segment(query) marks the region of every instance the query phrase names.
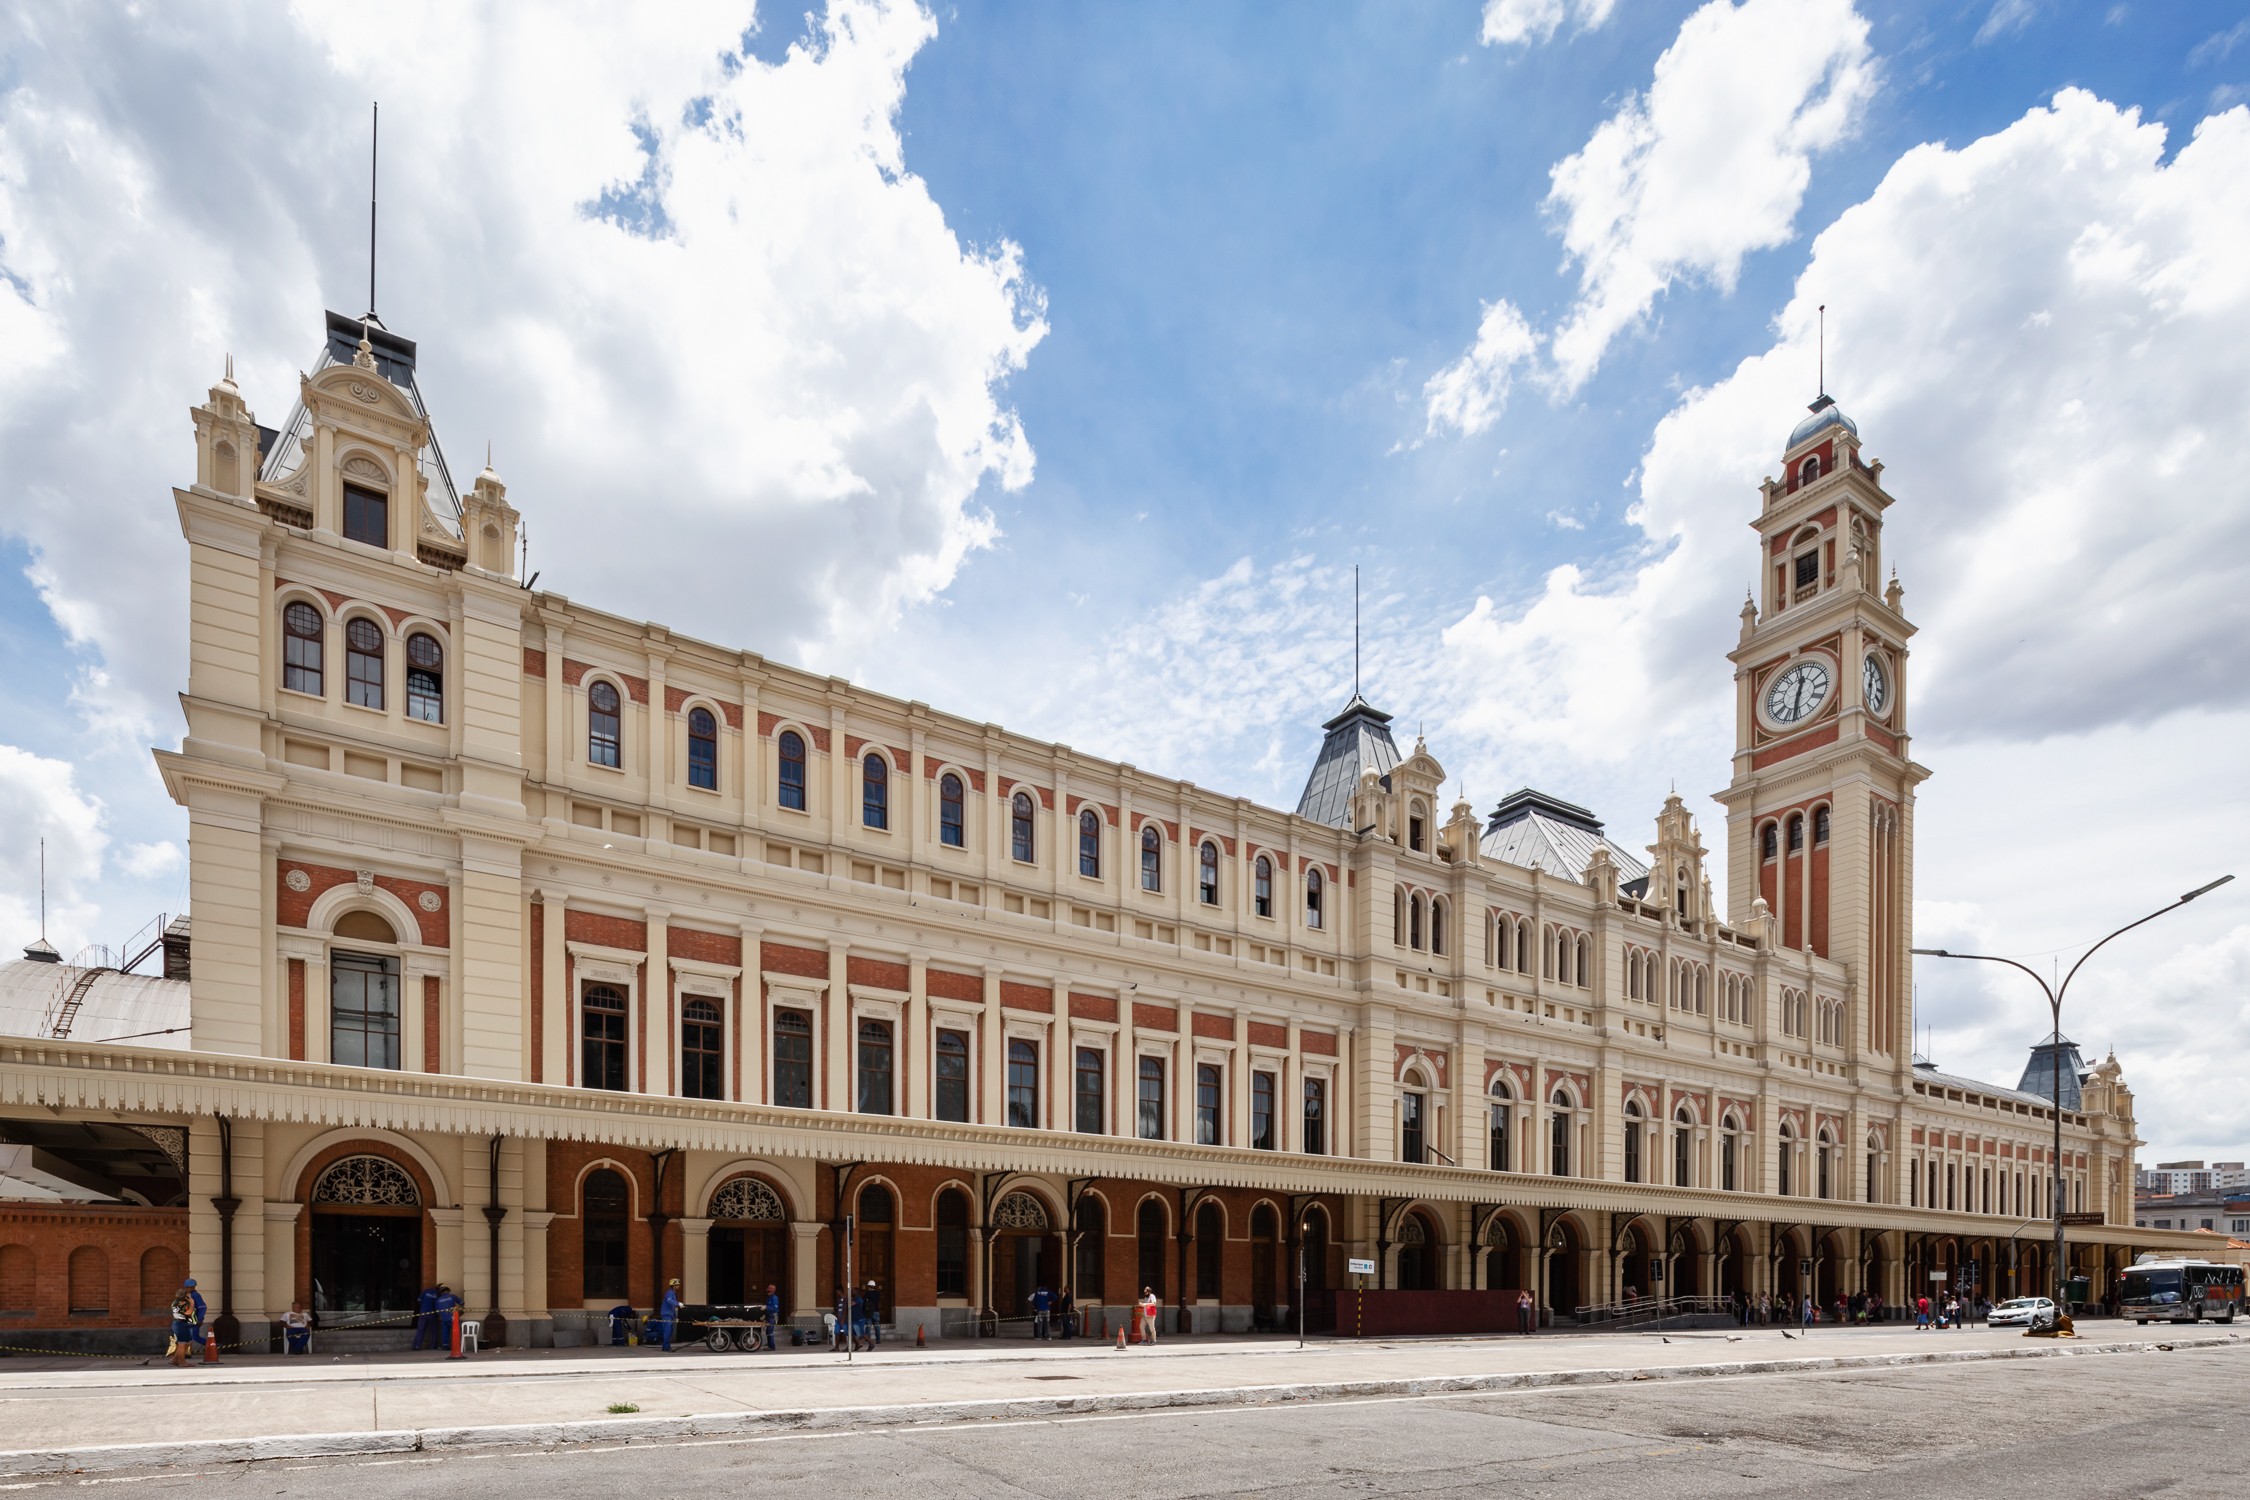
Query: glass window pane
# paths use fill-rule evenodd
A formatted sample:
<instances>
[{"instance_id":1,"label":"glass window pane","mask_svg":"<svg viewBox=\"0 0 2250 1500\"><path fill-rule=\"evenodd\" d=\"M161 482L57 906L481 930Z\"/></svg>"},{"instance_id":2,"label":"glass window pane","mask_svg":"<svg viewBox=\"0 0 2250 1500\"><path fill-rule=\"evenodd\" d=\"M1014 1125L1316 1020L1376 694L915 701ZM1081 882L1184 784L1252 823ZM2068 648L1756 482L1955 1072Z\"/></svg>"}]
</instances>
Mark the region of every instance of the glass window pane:
<instances>
[{"instance_id":1,"label":"glass window pane","mask_svg":"<svg viewBox=\"0 0 2250 1500\"><path fill-rule=\"evenodd\" d=\"M969 1119L969 1042L967 1033L953 1030L939 1030L936 1035L934 1109L935 1119L966 1123Z\"/></svg>"},{"instance_id":2,"label":"glass window pane","mask_svg":"<svg viewBox=\"0 0 2250 1500\"><path fill-rule=\"evenodd\" d=\"M1007 1095L1008 1124L1020 1128L1037 1128L1039 1124L1037 1089L1038 1081L1037 1052L1033 1043L1019 1040L1008 1043Z\"/></svg>"},{"instance_id":3,"label":"glass window pane","mask_svg":"<svg viewBox=\"0 0 2250 1500\"><path fill-rule=\"evenodd\" d=\"M809 1013L794 1009L775 1010L773 1023L774 1105L795 1108L812 1108L812 1033Z\"/></svg>"},{"instance_id":4,"label":"glass window pane","mask_svg":"<svg viewBox=\"0 0 2250 1500\"><path fill-rule=\"evenodd\" d=\"M1137 1135L1144 1139L1161 1140L1166 1138L1165 1121L1165 1061L1156 1057L1143 1057L1138 1060L1137 1085Z\"/></svg>"}]
</instances>

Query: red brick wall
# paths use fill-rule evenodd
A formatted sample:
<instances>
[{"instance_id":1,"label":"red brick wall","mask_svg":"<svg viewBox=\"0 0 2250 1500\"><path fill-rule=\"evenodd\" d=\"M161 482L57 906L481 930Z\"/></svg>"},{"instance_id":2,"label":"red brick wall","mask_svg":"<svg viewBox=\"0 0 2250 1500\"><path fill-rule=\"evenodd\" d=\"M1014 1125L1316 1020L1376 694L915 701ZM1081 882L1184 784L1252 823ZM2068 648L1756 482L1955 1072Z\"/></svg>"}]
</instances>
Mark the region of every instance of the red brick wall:
<instances>
[{"instance_id":1,"label":"red brick wall","mask_svg":"<svg viewBox=\"0 0 2250 1500\"><path fill-rule=\"evenodd\" d=\"M1135 1001L1132 1008L1133 1024L1137 1029L1173 1031L1178 1029L1177 1013L1174 1008Z\"/></svg>"},{"instance_id":2,"label":"red brick wall","mask_svg":"<svg viewBox=\"0 0 2250 1500\"><path fill-rule=\"evenodd\" d=\"M740 966L742 956L742 942L739 934L714 933L674 926L667 929L668 950L671 956L695 961L721 965Z\"/></svg>"},{"instance_id":3,"label":"red brick wall","mask_svg":"<svg viewBox=\"0 0 2250 1500\"><path fill-rule=\"evenodd\" d=\"M1284 1048L1287 1043L1287 1030L1285 1026L1255 1021L1248 1023L1248 1040L1251 1045L1272 1048Z\"/></svg>"},{"instance_id":4,"label":"red brick wall","mask_svg":"<svg viewBox=\"0 0 2250 1500\"><path fill-rule=\"evenodd\" d=\"M1234 1036L1234 1022L1231 1016L1200 1012L1193 1014L1193 1036L1209 1039L1232 1040Z\"/></svg>"},{"instance_id":5,"label":"red brick wall","mask_svg":"<svg viewBox=\"0 0 2250 1500\"><path fill-rule=\"evenodd\" d=\"M909 973L907 964L869 958L850 956L847 961L847 979L849 983L899 992L908 990Z\"/></svg>"},{"instance_id":6,"label":"red brick wall","mask_svg":"<svg viewBox=\"0 0 2250 1500\"><path fill-rule=\"evenodd\" d=\"M291 958L288 962L288 1034L289 1056L292 1060L303 1060L305 1056L306 1034L306 982L305 961Z\"/></svg>"},{"instance_id":7,"label":"red brick wall","mask_svg":"<svg viewBox=\"0 0 2250 1500\"><path fill-rule=\"evenodd\" d=\"M648 1215L652 1211L655 1180L653 1162L648 1153L589 1142L553 1141L548 1146L548 1202L555 1214L548 1231L548 1302L555 1308L575 1308L583 1305L583 1245L579 1195L581 1178L597 1162L608 1162L626 1174L633 1185L628 1235L628 1279L626 1300L637 1306L649 1304L655 1272ZM672 1217L664 1232L664 1277L681 1275L681 1232L676 1221L683 1212L682 1175L676 1163L667 1170L664 1211Z\"/></svg>"},{"instance_id":8,"label":"red brick wall","mask_svg":"<svg viewBox=\"0 0 2250 1500\"><path fill-rule=\"evenodd\" d=\"M796 947L770 942L761 945L761 966L764 972L784 974L800 977L826 979L828 972L828 955L822 950Z\"/></svg>"},{"instance_id":9,"label":"red brick wall","mask_svg":"<svg viewBox=\"0 0 2250 1500\"><path fill-rule=\"evenodd\" d=\"M1003 980L1001 987L1001 1001L1003 1008L1051 1014L1054 1007L1052 988Z\"/></svg>"},{"instance_id":10,"label":"red brick wall","mask_svg":"<svg viewBox=\"0 0 2250 1500\"><path fill-rule=\"evenodd\" d=\"M442 1031L439 992L439 979L435 976L424 976L422 987L424 1058L424 1071L434 1074L442 1070L441 1051Z\"/></svg>"},{"instance_id":11,"label":"red brick wall","mask_svg":"<svg viewBox=\"0 0 2250 1500\"><path fill-rule=\"evenodd\" d=\"M1114 998L1071 992L1069 996L1069 1013L1073 1016L1101 1022L1115 1022L1118 1018L1118 1000Z\"/></svg>"},{"instance_id":12,"label":"red brick wall","mask_svg":"<svg viewBox=\"0 0 2250 1500\"><path fill-rule=\"evenodd\" d=\"M932 968L926 971L926 985L929 994L934 997L964 1002L981 1002L983 995L983 982L981 976Z\"/></svg>"},{"instance_id":13,"label":"red brick wall","mask_svg":"<svg viewBox=\"0 0 2250 1500\"><path fill-rule=\"evenodd\" d=\"M565 940L615 949L646 952L646 922L572 909L565 913Z\"/></svg>"},{"instance_id":14,"label":"red brick wall","mask_svg":"<svg viewBox=\"0 0 2250 1500\"><path fill-rule=\"evenodd\" d=\"M311 909L320 896L336 886L356 882L356 871L287 860L276 860L277 924L287 927L307 928ZM433 947L449 947L449 924L445 907L446 887L442 884L377 875L373 884L400 899L415 916L420 935L401 934L402 939ZM285 877L292 871L303 871L311 880L308 889L302 893L289 889ZM418 900L424 892L434 892L439 898L438 911L422 911Z\"/></svg>"},{"instance_id":15,"label":"red brick wall","mask_svg":"<svg viewBox=\"0 0 2250 1500\"><path fill-rule=\"evenodd\" d=\"M1300 1034L1300 1045L1303 1052L1310 1055L1336 1056L1338 1051L1336 1036L1332 1033L1323 1033L1303 1030Z\"/></svg>"},{"instance_id":16,"label":"red brick wall","mask_svg":"<svg viewBox=\"0 0 2250 1500\"><path fill-rule=\"evenodd\" d=\"M156 1327L164 1321L188 1257L187 1209L65 1204L0 1204L0 1344L18 1330ZM83 1306L105 1304L104 1312L72 1313L73 1301Z\"/></svg>"}]
</instances>

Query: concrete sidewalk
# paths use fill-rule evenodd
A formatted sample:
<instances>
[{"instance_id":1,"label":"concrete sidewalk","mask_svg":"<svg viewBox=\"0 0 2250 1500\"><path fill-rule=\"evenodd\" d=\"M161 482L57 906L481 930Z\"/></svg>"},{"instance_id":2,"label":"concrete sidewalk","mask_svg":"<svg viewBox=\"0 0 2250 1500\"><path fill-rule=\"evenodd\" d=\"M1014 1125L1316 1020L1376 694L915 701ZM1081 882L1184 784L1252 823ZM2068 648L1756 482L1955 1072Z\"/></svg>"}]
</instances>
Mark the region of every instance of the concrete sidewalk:
<instances>
[{"instance_id":1,"label":"concrete sidewalk","mask_svg":"<svg viewBox=\"0 0 2250 1500\"><path fill-rule=\"evenodd\" d=\"M644 1440L801 1428L953 1421L1181 1406L1320 1400L1989 1359L2036 1358L2183 1347L2250 1347L2250 1339L2220 1328L2165 1330L2106 1325L2074 1341L2027 1340L2014 1330L1831 1329L1788 1338L1780 1330L1360 1341L1218 1338L1123 1351L1092 1345L985 1345L926 1350L892 1347L850 1361L824 1352L754 1355L644 1350L501 1351L462 1362L390 1355L316 1361L265 1356L176 1371L162 1364L65 1370L0 1363L0 1474L509 1443Z\"/></svg>"}]
</instances>

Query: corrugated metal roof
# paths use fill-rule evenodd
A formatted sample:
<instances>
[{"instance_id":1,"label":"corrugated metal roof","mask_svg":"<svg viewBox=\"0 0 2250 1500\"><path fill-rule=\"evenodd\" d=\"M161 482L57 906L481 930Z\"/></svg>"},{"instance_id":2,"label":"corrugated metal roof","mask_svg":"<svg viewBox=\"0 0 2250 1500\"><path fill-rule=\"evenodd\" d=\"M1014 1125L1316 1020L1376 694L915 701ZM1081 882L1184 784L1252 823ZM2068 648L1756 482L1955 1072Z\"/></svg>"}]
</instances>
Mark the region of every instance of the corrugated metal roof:
<instances>
[{"instance_id":1,"label":"corrugated metal roof","mask_svg":"<svg viewBox=\"0 0 2250 1500\"><path fill-rule=\"evenodd\" d=\"M1963 1076L1942 1072L1926 1061L1917 1060L1914 1066L1914 1076L1926 1084L1972 1091L1987 1097L2026 1103L2044 1108L2050 1103L2046 1096ZM2075 1111L2077 1105L2073 1104L2066 1107Z\"/></svg>"},{"instance_id":2,"label":"corrugated metal roof","mask_svg":"<svg viewBox=\"0 0 2250 1500\"><path fill-rule=\"evenodd\" d=\"M84 997L70 1030L71 1040L97 1042L131 1037L135 1046L189 1048L189 983L155 976L99 971ZM0 1034L30 1037L46 1036L58 1001L69 985L88 971L73 966L22 959L0 965Z\"/></svg>"},{"instance_id":3,"label":"corrugated metal roof","mask_svg":"<svg viewBox=\"0 0 2250 1500\"><path fill-rule=\"evenodd\" d=\"M1364 768L1371 768L1386 778L1402 757L1387 727L1391 717L1374 708L1356 694L1343 710L1323 726L1326 736L1298 804L1297 815L1334 827L1347 828L1350 812L1350 799Z\"/></svg>"},{"instance_id":4,"label":"corrugated metal roof","mask_svg":"<svg viewBox=\"0 0 2250 1500\"><path fill-rule=\"evenodd\" d=\"M1645 880L1650 870L1646 862L1605 837L1602 823L1587 809L1525 787L1503 799L1490 816L1479 847L1483 857L1580 881L1596 848L1607 848L1622 883Z\"/></svg>"}]
</instances>

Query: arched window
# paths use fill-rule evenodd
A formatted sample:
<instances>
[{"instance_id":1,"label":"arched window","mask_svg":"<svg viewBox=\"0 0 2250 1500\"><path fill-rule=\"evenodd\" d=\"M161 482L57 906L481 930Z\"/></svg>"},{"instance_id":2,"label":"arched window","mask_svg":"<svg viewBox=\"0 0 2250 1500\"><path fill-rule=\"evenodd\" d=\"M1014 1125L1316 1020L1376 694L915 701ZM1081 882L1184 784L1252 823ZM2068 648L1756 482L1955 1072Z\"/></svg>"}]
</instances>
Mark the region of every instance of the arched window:
<instances>
[{"instance_id":1,"label":"arched window","mask_svg":"<svg viewBox=\"0 0 2250 1500\"><path fill-rule=\"evenodd\" d=\"M1573 974L1575 983L1581 988L1589 988L1591 983L1591 953L1590 938L1581 934L1576 941Z\"/></svg>"},{"instance_id":2,"label":"arched window","mask_svg":"<svg viewBox=\"0 0 2250 1500\"><path fill-rule=\"evenodd\" d=\"M1140 840L1140 877L1142 890L1153 893L1161 891L1161 862L1162 836L1154 824L1143 825Z\"/></svg>"},{"instance_id":3,"label":"arched window","mask_svg":"<svg viewBox=\"0 0 2250 1500\"><path fill-rule=\"evenodd\" d=\"M773 1103L779 1107L812 1108L812 1029L809 1012L794 1008L780 1008L773 1011Z\"/></svg>"},{"instance_id":4,"label":"arched window","mask_svg":"<svg viewBox=\"0 0 2250 1500\"><path fill-rule=\"evenodd\" d=\"M617 689L610 682L598 680L588 690L589 722L588 757L591 764L615 768L621 767L621 705Z\"/></svg>"},{"instance_id":5,"label":"arched window","mask_svg":"<svg viewBox=\"0 0 2250 1500\"><path fill-rule=\"evenodd\" d=\"M949 1187L938 1195L935 1218L936 1295L942 1298L965 1298L968 1289L969 1207L967 1196L958 1189Z\"/></svg>"},{"instance_id":6,"label":"arched window","mask_svg":"<svg viewBox=\"0 0 2250 1500\"><path fill-rule=\"evenodd\" d=\"M682 1092L685 1097L712 1100L724 1099L723 1023L719 1005L712 1000L696 998L687 1000L682 1009L681 1047L682 1059Z\"/></svg>"},{"instance_id":7,"label":"arched window","mask_svg":"<svg viewBox=\"0 0 2250 1500\"><path fill-rule=\"evenodd\" d=\"M863 827L879 830L888 830L888 762L879 754L870 752L863 760L862 771L863 809Z\"/></svg>"},{"instance_id":8,"label":"arched window","mask_svg":"<svg viewBox=\"0 0 2250 1500\"><path fill-rule=\"evenodd\" d=\"M1821 476L1821 459L1815 455L1805 459L1801 467L1801 484L1809 484Z\"/></svg>"},{"instance_id":9,"label":"arched window","mask_svg":"<svg viewBox=\"0 0 2250 1500\"><path fill-rule=\"evenodd\" d=\"M1792 1160L1795 1143L1792 1127L1785 1122L1780 1128L1777 1155L1777 1192L1783 1196L1791 1196L1793 1187Z\"/></svg>"},{"instance_id":10,"label":"arched window","mask_svg":"<svg viewBox=\"0 0 2250 1500\"><path fill-rule=\"evenodd\" d=\"M1441 898L1432 898L1430 905L1430 948L1434 955L1443 956L1446 951L1446 905Z\"/></svg>"},{"instance_id":11,"label":"arched window","mask_svg":"<svg viewBox=\"0 0 2250 1500\"><path fill-rule=\"evenodd\" d=\"M588 1174L581 1188L582 1290L584 1298L604 1301L628 1296L628 1247L630 1192L624 1175L605 1166Z\"/></svg>"},{"instance_id":12,"label":"arched window","mask_svg":"<svg viewBox=\"0 0 2250 1500\"><path fill-rule=\"evenodd\" d=\"M857 1029L857 1112L886 1115L893 1113L893 1038L890 1023L879 1020L861 1020Z\"/></svg>"},{"instance_id":13,"label":"arched window","mask_svg":"<svg viewBox=\"0 0 2250 1500\"><path fill-rule=\"evenodd\" d=\"M1034 804L1029 792L1017 791L1011 801L1011 853L1016 862L1033 863L1035 853L1034 836Z\"/></svg>"},{"instance_id":14,"label":"arched window","mask_svg":"<svg viewBox=\"0 0 2250 1500\"><path fill-rule=\"evenodd\" d=\"M1273 916L1273 869L1270 859L1261 854L1254 860L1254 912L1256 916L1269 918Z\"/></svg>"},{"instance_id":15,"label":"arched window","mask_svg":"<svg viewBox=\"0 0 2250 1500\"><path fill-rule=\"evenodd\" d=\"M1205 1201L1198 1209L1195 1224L1196 1256L1196 1294L1198 1299L1217 1300L1221 1295L1221 1277L1224 1236L1223 1217L1216 1202Z\"/></svg>"},{"instance_id":16,"label":"arched window","mask_svg":"<svg viewBox=\"0 0 2250 1500\"><path fill-rule=\"evenodd\" d=\"M1643 1133L1643 1112L1638 1102L1628 1101L1624 1109L1624 1180L1629 1183L1641 1182Z\"/></svg>"},{"instance_id":17,"label":"arched window","mask_svg":"<svg viewBox=\"0 0 2250 1500\"><path fill-rule=\"evenodd\" d=\"M1673 1137L1673 1169L1674 1185L1678 1187L1691 1186L1691 1151L1694 1116L1683 1105L1676 1113Z\"/></svg>"},{"instance_id":18,"label":"arched window","mask_svg":"<svg viewBox=\"0 0 2250 1500\"><path fill-rule=\"evenodd\" d=\"M1323 907L1324 881L1321 871L1316 867L1306 872L1306 901L1305 924L1308 929L1319 930L1323 924Z\"/></svg>"},{"instance_id":19,"label":"arched window","mask_svg":"<svg viewBox=\"0 0 2250 1500\"><path fill-rule=\"evenodd\" d=\"M585 1087L615 1091L628 1091L627 999L624 992L607 984L588 984L581 996L582 1048L581 1084Z\"/></svg>"},{"instance_id":20,"label":"arched window","mask_svg":"<svg viewBox=\"0 0 2250 1500\"><path fill-rule=\"evenodd\" d=\"M1815 845L1822 845L1829 842L1831 821L1830 816L1830 809L1826 804L1815 809L1813 826Z\"/></svg>"},{"instance_id":21,"label":"arched window","mask_svg":"<svg viewBox=\"0 0 2250 1500\"><path fill-rule=\"evenodd\" d=\"M408 718L435 724L443 722L443 648L436 638L424 631L409 635L406 645L406 713Z\"/></svg>"},{"instance_id":22,"label":"arched window","mask_svg":"<svg viewBox=\"0 0 2250 1500\"><path fill-rule=\"evenodd\" d=\"M1137 1261L1138 1279L1143 1287L1154 1292L1160 1302L1164 1296L1164 1272L1166 1227L1164 1209L1153 1199L1143 1199L1136 1214Z\"/></svg>"},{"instance_id":23,"label":"arched window","mask_svg":"<svg viewBox=\"0 0 2250 1500\"><path fill-rule=\"evenodd\" d=\"M1761 855L1764 860L1771 861L1777 857L1778 849L1778 829L1776 824L1769 822L1762 827L1760 834Z\"/></svg>"},{"instance_id":24,"label":"arched window","mask_svg":"<svg viewBox=\"0 0 2250 1500\"><path fill-rule=\"evenodd\" d=\"M1628 999L1637 1000L1643 998L1643 967L1641 957L1638 950L1628 950L1626 957L1626 991Z\"/></svg>"},{"instance_id":25,"label":"arched window","mask_svg":"<svg viewBox=\"0 0 2250 1500\"><path fill-rule=\"evenodd\" d=\"M319 611L309 603L294 600L283 611L284 637L284 688L318 697L324 695L324 625Z\"/></svg>"},{"instance_id":26,"label":"arched window","mask_svg":"<svg viewBox=\"0 0 2250 1500\"><path fill-rule=\"evenodd\" d=\"M1512 1134L1513 1100L1505 1084L1496 1082L1493 1087L1489 1109L1489 1145L1488 1166L1495 1171L1513 1171Z\"/></svg>"},{"instance_id":27,"label":"arched window","mask_svg":"<svg viewBox=\"0 0 2250 1500\"><path fill-rule=\"evenodd\" d=\"M1568 1094L1559 1090L1553 1095L1550 1140L1550 1174L1557 1176L1571 1176L1572 1103Z\"/></svg>"},{"instance_id":28,"label":"arched window","mask_svg":"<svg viewBox=\"0 0 2250 1500\"><path fill-rule=\"evenodd\" d=\"M690 711L687 722L688 732L688 781L692 787L717 790L717 726L715 717L708 709L697 707Z\"/></svg>"},{"instance_id":29,"label":"arched window","mask_svg":"<svg viewBox=\"0 0 2250 1500\"><path fill-rule=\"evenodd\" d=\"M347 653L346 703L379 711L384 707L384 639L380 627L366 617L354 617L347 622L345 630Z\"/></svg>"},{"instance_id":30,"label":"arched window","mask_svg":"<svg viewBox=\"0 0 2250 1500\"><path fill-rule=\"evenodd\" d=\"M778 742L777 793L779 805L786 809L805 811L807 806L806 752L804 738L794 730L782 732Z\"/></svg>"},{"instance_id":31,"label":"arched window","mask_svg":"<svg viewBox=\"0 0 2250 1500\"><path fill-rule=\"evenodd\" d=\"M1079 846L1078 851L1079 869L1082 876L1096 878L1101 875L1100 842L1101 816L1092 808L1082 809L1079 819Z\"/></svg>"},{"instance_id":32,"label":"arched window","mask_svg":"<svg viewBox=\"0 0 2250 1500\"><path fill-rule=\"evenodd\" d=\"M948 772L940 778L939 817L940 844L956 848L965 847L964 790L961 777Z\"/></svg>"},{"instance_id":33,"label":"arched window","mask_svg":"<svg viewBox=\"0 0 2250 1500\"><path fill-rule=\"evenodd\" d=\"M1726 1191L1735 1191L1737 1186L1737 1169L1740 1134L1739 1121L1730 1114L1723 1118L1721 1136L1721 1188Z\"/></svg>"},{"instance_id":34,"label":"arched window","mask_svg":"<svg viewBox=\"0 0 2250 1500\"><path fill-rule=\"evenodd\" d=\"M1400 1159L1405 1163L1419 1164L1425 1160L1425 1117L1426 1095L1418 1089L1410 1089L1400 1094Z\"/></svg>"},{"instance_id":35,"label":"arched window","mask_svg":"<svg viewBox=\"0 0 2250 1500\"><path fill-rule=\"evenodd\" d=\"M1804 846L1804 821L1801 815L1792 815L1788 821L1788 851L1793 854L1801 851Z\"/></svg>"},{"instance_id":36,"label":"arched window","mask_svg":"<svg viewBox=\"0 0 2250 1500\"><path fill-rule=\"evenodd\" d=\"M1420 804L1416 803L1412 806L1408 821L1408 843L1410 851L1419 853L1423 850L1425 838L1425 814Z\"/></svg>"},{"instance_id":37,"label":"arched window","mask_svg":"<svg viewBox=\"0 0 2250 1500\"><path fill-rule=\"evenodd\" d=\"M1410 896L1407 906L1408 917L1407 946L1419 951L1424 945L1424 909L1423 898L1418 892Z\"/></svg>"},{"instance_id":38,"label":"arched window","mask_svg":"<svg viewBox=\"0 0 2250 1500\"><path fill-rule=\"evenodd\" d=\"M1198 867L1199 875L1198 894L1201 904L1216 906L1219 901L1219 852L1216 844L1207 840L1200 845L1198 852Z\"/></svg>"},{"instance_id":39,"label":"arched window","mask_svg":"<svg viewBox=\"0 0 2250 1500\"><path fill-rule=\"evenodd\" d=\"M1526 918L1518 921L1516 946L1517 972L1527 976L1532 975L1534 959L1533 928L1530 919Z\"/></svg>"},{"instance_id":40,"label":"arched window","mask_svg":"<svg viewBox=\"0 0 2250 1500\"><path fill-rule=\"evenodd\" d=\"M936 1119L964 1123L970 1119L970 1050L968 1032L940 1027L935 1033L933 1111Z\"/></svg>"},{"instance_id":41,"label":"arched window","mask_svg":"<svg viewBox=\"0 0 2250 1500\"><path fill-rule=\"evenodd\" d=\"M1007 1078L1007 1109L1008 1123L1019 1128L1037 1128L1039 1124L1038 1075L1038 1054L1036 1045L1028 1040L1013 1040L1008 1045Z\"/></svg>"},{"instance_id":42,"label":"arched window","mask_svg":"<svg viewBox=\"0 0 2250 1500\"><path fill-rule=\"evenodd\" d=\"M1816 1174L1816 1193L1819 1198L1826 1199L1831 1197L1831 1140L1824 1129L1819 1136L1815 1154Z\"/></svg>"}]
</instances>

